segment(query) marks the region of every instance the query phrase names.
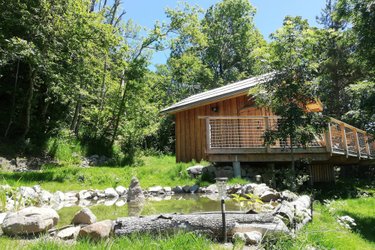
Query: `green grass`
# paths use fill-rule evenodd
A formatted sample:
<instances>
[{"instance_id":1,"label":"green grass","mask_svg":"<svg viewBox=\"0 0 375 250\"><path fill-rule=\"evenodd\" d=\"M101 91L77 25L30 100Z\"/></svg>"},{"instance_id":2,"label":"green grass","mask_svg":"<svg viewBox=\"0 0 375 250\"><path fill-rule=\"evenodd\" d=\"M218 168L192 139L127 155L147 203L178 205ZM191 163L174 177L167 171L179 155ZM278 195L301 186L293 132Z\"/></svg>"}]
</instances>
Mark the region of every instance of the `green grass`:
<instances>
[{"instance_id":1,"label":"green grass","mask_svg":"<svg viewBox=\"0 0 375 250\"><path fill-rule=\"evenodd\" d=\"M146 156L142 158L144 164L141 166L108 167L97 167L83 168L75 166L45 166L39 171L21 173L17 172L0 172L0 184L8 184L14 186L32 186L38 184L43 188L52 192L59 190L63 191L89 189L103 189L109 187L113 187L120 185L127 187L130 183L132 176L136 176L140 181L142 187L145 188L156 185L166 186L187 185L195 184L197 180L189 178L185 169L195 163L175 163L175 157L171 156Z\"/></svg>"},{"instance_id":2,"label":"green grass","mask_svg":"<svg viewBox=\"0 0 375 250\"><path fill-rule=\"evenodd\" d=\"M78 250L104 249L115 250L129 249L136 250L178 250L203 249L201 250L210 249L220 249L221 247L217 244L211 242L210 240L203 236L197 235L193 233L179 233L170 236L166 235L134 235L127 237L119 237L97 242L92 242L85 240L80 240L73 244L50 240L41 238L39 241L25 241L18 239L11 240L4 237L0 237L0 244L1 248L6 250L23 249L40 250L38 249L49 250L67 249Z\"/></svg>"}]
</instances>

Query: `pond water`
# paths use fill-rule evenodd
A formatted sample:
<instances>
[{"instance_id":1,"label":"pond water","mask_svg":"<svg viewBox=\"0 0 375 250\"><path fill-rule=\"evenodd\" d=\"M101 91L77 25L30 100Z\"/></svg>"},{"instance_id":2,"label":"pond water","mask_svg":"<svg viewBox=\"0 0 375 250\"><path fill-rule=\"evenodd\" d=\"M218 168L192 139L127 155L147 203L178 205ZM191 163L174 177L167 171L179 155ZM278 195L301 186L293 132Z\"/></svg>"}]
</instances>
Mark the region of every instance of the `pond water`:
<instances>
[{"instance_id":1,"label":"pond water","mask_svg":"<svg viewBox=\"0 0 375 250\"><path fill-rule=\"evenodd\" d=\"M182 195L175 195L163 198L159 197L148 197L143 205L138 204L124 203L121 199L111 203L107 201L106 203L88 204L87 205L96 216L98 220L111 219L122 217L144 215L154 215L165 213L180 213L185 214L197 212L220 211L220 201L211 196L210 198L206 196L197 194L186 194ZM73 218L74 214L82 208L82 204L80 205L77 204L64 207L58 210L60 216L60 220L59 224L62 226L70 223L70 220ZM236 211L245 210L239 204L230 199L226 201L226 211Z\"/></svg>"}]
</instances>

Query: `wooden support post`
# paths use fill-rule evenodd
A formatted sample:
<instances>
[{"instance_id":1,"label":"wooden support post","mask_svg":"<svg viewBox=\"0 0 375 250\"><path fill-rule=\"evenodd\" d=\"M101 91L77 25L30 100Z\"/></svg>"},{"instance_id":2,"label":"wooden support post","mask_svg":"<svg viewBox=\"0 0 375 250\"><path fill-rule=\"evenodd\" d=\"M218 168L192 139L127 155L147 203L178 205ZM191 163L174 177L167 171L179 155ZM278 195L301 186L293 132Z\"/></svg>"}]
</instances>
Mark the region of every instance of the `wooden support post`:
<instances>
[{"instance_id":1,"label":"wooden support post","mask_svg":"<svg viewBox=\"0 0 375 250\"><path fill-rule=\"evenodd\" d=\"M209 117L206 117L205 122L206 120L206 143L207 147L206 151L208 151L205 153L209 153L209 152L211 148L211 134L209 122Z\"/></svg>"},{"instance_id":2,"label":"wooden support post","mask_svg":"<svg viewBox=\"0 0 375 250\"><path fill-rule=\"evenodd\" d=\"M332 157L332 140L331 125L332 124L328 123L328 132L327 130L325 137L326 135L326 146L328 153L329 151Z\"/></svg>"},{"instance_id":3,"label":"wooden support post","mask_svg":"<svg viewBox=\"0 0 375 250\"><path fill-rule=\"evenodd\" d=\"M359 159L361 157L360 146L358 137L358 133L356 129L353 129L354 135L355 145L356 151L357 149L357 155Z\"/></svg>"},{"instance_id":4,"label":"wooden support post","mask_svg":"<svg viewBox=\"0 0 375 250\"><path fill-rule=\"evenodd\" d=\"M340 124L341 132L342 141L344 145L344 149L347 159L349 154L348 150L347 139L346 137L345 124L343 123Z\"/></svg>"},{"instance_id":5,"label":"wooden support post","mask_svg":"<svg viewBox=\"0 0 375 250\"><path fill-rule=\"evenodd\" d=\"M241 178L241 169L240 162L236 160L237 161L233 162L233 169L234 177L237 178Z\"/></svg>"}]
</instances>

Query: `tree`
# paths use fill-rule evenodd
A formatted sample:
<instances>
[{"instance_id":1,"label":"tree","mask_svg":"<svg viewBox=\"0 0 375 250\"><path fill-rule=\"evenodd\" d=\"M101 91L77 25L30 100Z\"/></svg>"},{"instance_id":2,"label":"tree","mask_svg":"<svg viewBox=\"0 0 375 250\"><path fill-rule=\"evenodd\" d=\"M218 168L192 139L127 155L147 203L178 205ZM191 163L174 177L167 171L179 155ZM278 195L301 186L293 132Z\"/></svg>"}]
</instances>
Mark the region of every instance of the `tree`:
<instances>
[{"instance_id":1,"label":"tree","mask_svg":"<svg viewBox=\"0 0 375 250\"><path fill-rule=\"evenodd\" d=\"M276 127L272 127L264 133L265 144L271 144L278 140L284 143L290 149L291 157L291 168L294 176L295 170L294 147L304 146L313 141L316 135L322 132L324 123L320 114L307 111L306 107L309 102L315 100L316 96L316 85L315 81L317 70L317 65L314 51L318 42L316 34L316 30L309 27L307 21L299 17L285 17L283 27L271 35L272 41L270 45L270 49L273 56L270 62L271 66L275 72L271 80L252 90L251 94L255 95L258 104L270 107L275 114L279 117ZM296 188L293 184L292 188Z\"/></svg>"}]
</instances>

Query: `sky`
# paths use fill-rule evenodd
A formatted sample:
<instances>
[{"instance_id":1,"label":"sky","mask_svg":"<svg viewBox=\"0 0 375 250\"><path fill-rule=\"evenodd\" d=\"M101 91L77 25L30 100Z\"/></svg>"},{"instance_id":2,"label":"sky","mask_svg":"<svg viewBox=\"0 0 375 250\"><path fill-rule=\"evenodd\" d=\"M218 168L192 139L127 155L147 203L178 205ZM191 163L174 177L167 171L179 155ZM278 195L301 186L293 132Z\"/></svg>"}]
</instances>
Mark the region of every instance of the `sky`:
<instances>
[{"instance_id":1,"label":"sky","mask_svg":"<svg viewBox=\"0 0 375 250\"><path fill-rule=\"evenodd\" d=\"M295 16L301 16L309 21L309 24L313 26L319 26L316 21L316 18L320 13L325 4L325 0L250 0L251 3L257 10L254 21L256 26L267 40L270 34L282 26L283 18L288 15ZM132 19L137 24L151 29L156 21L167 22L168 20L165 15L164 11L167 7L172 8L176 7L179 1L175 0L123 0L123 7L126 11L126 15L124 19ZM152 60L152 64L160 64L165 63L169 55L169 51L162 51L154 54ZM185 0L190 4L199 6L206 9L220 0Z\"/></svg>"}]
</instances>

